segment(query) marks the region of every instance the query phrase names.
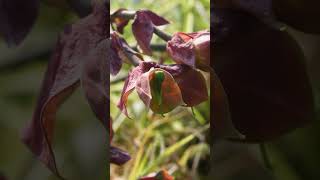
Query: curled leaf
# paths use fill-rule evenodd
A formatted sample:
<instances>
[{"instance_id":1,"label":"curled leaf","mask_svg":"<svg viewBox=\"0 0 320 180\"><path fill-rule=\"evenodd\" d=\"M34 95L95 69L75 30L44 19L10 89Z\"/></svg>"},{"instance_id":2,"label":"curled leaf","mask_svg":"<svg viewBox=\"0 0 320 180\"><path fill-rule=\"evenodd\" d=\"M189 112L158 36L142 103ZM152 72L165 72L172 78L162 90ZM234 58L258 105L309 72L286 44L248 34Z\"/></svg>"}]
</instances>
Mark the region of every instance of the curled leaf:
<instances>
[{"instance_id":1,"label":"curled leaf","mask_svg":"<svg viewBox=\"0 0 320 180\"><path fill-rule=\"evenodd\" d=\"M128 77L125 82L124 85L121 95L120 99L117 106L118 106L121 111L127 116L128 116L128 113L126 107L126 103L130 94L134 89L136 85L136 82L139 76L140 76L144 73L143 69L141 65L137 66L139 67L135 67L131 72L130 71Z\"/></svg>"},{"instance_id":2,"label":"curled leaf","mask_svg":"<svg viewBox=\"0 0 320 180\"><path fill-rule=\"evenodd\" d=\"M244 138L235 128L231 119L231 115L230 113L228 100L224 90L220 81L214 71L211 74L211 84L212 88L211 103L211 112L212 112L211 116L212 116L211 120L210 125L212 128L211 134L214 140L218 138L236 138L240 139Z\"/></svg>"},{"instance_id":3,"label":"curled leaf","mask_svg":"<svg viewBox=\"0 0 320 180\"><path fill-rule=\"evenodd\" d=\"M195 69L194 69L187 65L183 64L175 64L173 65L159 65L159 67L167 71L173 76L179 87L181 91L183 100L186 104L187 106L191 107L199 104L207 100L208 98L208 91L205 79L201 72Z\"/></svg>"},{"instance_id":4,"label":"curled leaf","mask_svg":"<svg viewBox=\"0 0 320 180\"><path fill-rule=\"evenodd\" d=\"M228 97L232 121L237 129L246 136L246 141L260 142L274 139L296 128L302 127L312 120L314 115L313 93L306 70L305 59L303 52L297 43L287 32L275 30L258 21L248 17L249 19L241 19L245 22L250 21L253 25L245 27L243 31L233 32L234 36L225 39L223 43L216 43L214 46L214 62L213 66L223 86Z\"/></svg>"},{"instance_id":5,"label":"curled leaf","mask_svg":"<svg viewBox=\"0 0 320 180\"><path fill-rule=\"evenodd\" d=\"M150 55L152 54L152 50L150 48L150 44L153 34L154 30L154 26L159 26L164 25L169 23L168 21L149 10L140 10L136 12L136 15L134 21L132 25L132 31L135 38L136 39L139 46L145 54Z\"/></svg>"},{"instance_id":6,"label":"curled leaf","mask_svg":"<svg viewBox=\"0 0 320 180\"><path fill-rule=\"evenodd\" d=\"M123 62L130 63L132 63L133 60L131 59L136 59L134 60L139 61L143 60L143 58L140 54L133 50L123 38L116 32L112 32L111 34L111 38L110 65L110 71L112 75L116 75L120 70Z\"/></svg>"},{"instance_id":7,"label":"curled leaf","mask_svg":"<svg viewBox=\"0 0 320 180\"><path fill-rule=\"evenodd\" d=\"M96 58L101 58L101 54L94 54L98 53L95 48L100 47L99 43L103 41L108 35L105 19L108 13L104 8L95 8L95 11L90 15L76 23L70 26L67 26L64 31L60 35L54 52L49 62L46 74L45 75L36 108L34 112L32 120L24 130L22 136L22 140L38 158L40 160L51 170L58 176L62 178L57 169L54 154L52 149L52 145L54 130L55 116L60 104L72 93L79 84L79 80L82 75L84 62L87 62L91 60L96 64ZM89 73L88 80L97 80L91 76L91 65L86 73ZM103 123L107 127L109 123Z\"/></svg>"},{"instance_id":8,"label":"curled leaf","mask_svg":"<svg viewBox=\"0 0 320 180\"><path fill-rule=\"evenodd\" d=\"M123 18L120 16L117 15L121 13L121 12L127 10L122 8L120 9L119 9L112 14L111 17L115 17L116 18L111 18L112 22L113 23L115 24L118 32L122 34L123 34L124 27L129 23L129 20L125 18Z\"/></svg>"},{"instance_id":9,"label":"curled leaf","mask_svg":"<svg viewBox=\"0 0 320 180\"><path fill-rule=\"evenodd\" d=\"M109 80L109 64L108 60L110 59L110 39L105 39L100 42L97 45L88 55L88 59L84 63L81 79L82 88L83 88L87 99L90 105L92 110L100 121L102 122L105 127L109 126L109 111L110 107L109 92L110 81Z\"/></svg>"},{"instance_id":10,"label":"curled leaf","mask_svg":"<svg viewBox=\"0 0 320 180\"><path fill-rule=\"evenodd\" d=\"M183 33L181 32L175 33L171 40L167 42L167 50L172 59L179 64L185 64L190 66L194 68L196 67L200 68L209 67L210 63L210 32L206 31L198 31L200 32L188 33Z\"/></svg>"}]
</instances>

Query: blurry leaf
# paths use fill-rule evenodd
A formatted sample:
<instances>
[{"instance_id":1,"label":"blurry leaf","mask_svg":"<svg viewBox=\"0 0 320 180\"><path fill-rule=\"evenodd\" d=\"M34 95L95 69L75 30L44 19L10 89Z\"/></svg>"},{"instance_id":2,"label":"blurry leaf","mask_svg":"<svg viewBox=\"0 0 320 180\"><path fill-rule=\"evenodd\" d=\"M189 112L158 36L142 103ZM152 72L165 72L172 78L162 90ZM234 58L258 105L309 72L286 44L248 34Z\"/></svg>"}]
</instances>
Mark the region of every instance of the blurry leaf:
<instances>
[{"instance_id":1,"label":"blurry leaf","mask_svg":"<svg viewBox=\"0 0 320 180\"><path fill-rule=\"evenodd\" d=\"M312 120L314 115L313 97L311 88L306 70L304 55L299 46L291 36L287 32L279 31L270 28L256 19L248 16L242 16L240 22L250 22L251 26L244 26L241 31L232 33L221 42L214 44L214 62L213 66L224 88L229 100L229 104L232 120L238 130L245 135L248 141L264 141L273 139L298 127L302 127Z\"/></svg>"},{"instance_id":2,"label":"blurry leaf","mask_svg":"<svg viewBox=\"0 0 320 180\"><path fill-rule=\"evenodd\" d=\"M155 175L156 176L150 177L144 177L138 179L140 180L174 180L174 177L169 174L166 170L162 170Z\"/></svg>"},{"instance_id":3,"label":"blurry leaf","mask_svg":"<svg viewBox=\"0 0 320 180\"><path fill-rule=\"evenodd\" d=\"M30 31L32 27L35 22L38 15L39 4L39 0L19 1L21 0L0 0L0 32L3 36L9 46L13 46L18 45L22 42Z\"/></svg>"},{"instance_id":4,"label":"blurry leaf","mask_svg":"<svg viewBox=\"0 0 320 180\"><path fill-rule=\"evenodd\" d=\"M215 0L213 6L217 7L218 8L225 8L236 9L246 11L246 12L258 17L269 16L270 16L273 14L272 9L272 0L258 0L260 1L254 0Z\"/></svg>"},{"instance_id":5,"label":"blurry leaf","mask_svg":"<svg viewBox=\"0 0 320 180\"><path fill-rule=\"evenodd\" d=\"M242 138L242 136L235 128L231 120L231 118L229 108L228 100L220 81L216 75L214 71L211 74L212 93L211 98L211 106L212 112L211 116L212 116L210 124L212 128L211 134L214 140L218 138Z\"/></svg>"},{"instance_id":6,"label":"blurry leaf","mask_svg":"<svg viewBox=\"0 0 320 180\"><path fill-rule=\"evenodd\" d=\"M81 83L88 101L90 105L92 110L106 128L109 124L109 115L110 117L109 108L110 104L109 95L109 88L110 84L109 79L109 72L110 50L111 52L110 45L110 39L105 39L100 42L97 45L94 49L92 49L88 55L88 59L84 62L83 71L81 78Z\"/></svg>"},{"instance_id":7,"label":"blurry leaf","mask_svg":"<svg viewBox=\"0 0 320 180\"><path fill-rule=\"evenodd\" d=\"M316 0L277 0L273 1L273 9L276 16L279 20L297 29L306 33L320 33L320 26L318 22L320 16L320 12L318 7L320 6L320 1Z\"/></svg>"},{"instance_id":8,"label":"blurry leaf","mask_svg":"<svg viewBox=\"0 0 320 180\"><path fill-rule=\"evenodd\" d=\"M97 57L101 62L104 59L102 55L103 52L97 52L96 48L106 48L100 46L106 44L99 44L109 35L105 20L107 14L109 13L104 8L96 7L94 12L89 16L72 25L66 27L64 31L59 37L55 50L49 62L47 71L44 79L35 111L32 120L24 130L22 140L43 163L58 176L62 178L57 169L54 154L52 148L52 142L54 130L55 116L60 104L69 96L78 85L84 67L82 63L87 63L91 61L92 65L87 67L85 77L85 81L96 80L92 75L91 72L97 64ZM103 123L106 127L110 124ZM107 66L106 67L105 71L109 70ZM103 89L108 87L99 87ZM88 98L92 101L91 97ZM91 83L88 87L92 85Z\"/></svg>"},{"instance_id":9,"label":"blurry leaf","mask_svg":"<svg viewBox=\"0 0 320 180\"><path fill-rule=\"evenodd\" d=\"M110 163L116 164L117 165L121 165L125 163L131 159L130 155L122 150L119 149L115 147L111 146L110 147Z\"/></svg>"}]
</instances>

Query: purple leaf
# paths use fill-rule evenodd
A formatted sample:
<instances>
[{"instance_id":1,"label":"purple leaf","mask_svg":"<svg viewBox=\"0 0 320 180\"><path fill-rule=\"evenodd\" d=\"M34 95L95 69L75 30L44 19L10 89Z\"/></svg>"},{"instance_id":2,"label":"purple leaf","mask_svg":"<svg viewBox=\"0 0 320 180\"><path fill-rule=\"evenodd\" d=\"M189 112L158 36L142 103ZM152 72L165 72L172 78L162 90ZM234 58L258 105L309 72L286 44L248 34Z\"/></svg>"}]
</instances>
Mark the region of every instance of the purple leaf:
<instances>
[{"instance_id":1,"label":"purple leaf","mask_svg":"<svg viewBox=\"0 0 320 180\"><path fill-rule=\"evenodd\" d=\"M145 71L144 72L141 63L140 65L136 67L130 72L126 80L122 91L120 101L119 99L118 105L117 105L122 112L127 116L128 116L128 113L126 107L126 103L128 99L128 97L134 89L136 85L136 82L139 76L141 76Z\"/></svg>"},{"instance_id":2,"label":"purple leaf","mask_svg":"<svg viewBox=\"0 0 320 180\"><path fill-rule=\"evenodd\" d=\"M19 45L25 38L30 31L35 22L38 15L39 4L39 0L19 1L21 0L0 0L0 32L4 37L9 47Z\"/></svg>"},{"instance_id":3,"label":"purple leaf","mask_svg":"<svg viewBox=\"0 0 320 180\"><path fill-rule=\"evenodd\" d=\"M150 43L153 35L154 27L154 26L158 26L168 24L169 22L163 18L150 11L146 10L141 10L136 12L136 16L132 25L132 31L135 38L136 39L139 46L145 54L149 55L153 54L150 48Z\"/></svg>"},{"instance_id":4,"label":"purple leaf","mask_svg":"<svg viewBox=\"0 0 320 180\"><path fill-rule=\"evenodd\" d=\"M117 165L121 165L125 163L131 159L130 155L126 152L118 148L111 146L110 147L110 163L116 164Z\"/></svg>"},{"instance_id":5,"label":"purple leaf","mask_svg":"<svg viewBox=\"0 0 320 180\"><path fill-rule=\"evenodd\" d=\"M190 33L185 33L181 32L175 33L171 40L167 42L167 50L169 54L174 61L179 64L185 64L195 68L195 67L200 68L204 70L208 69L208 68L210 64L210 32L209 32L205 30L203 31L196 32Z\"/></svg>"},{"instance_id":6,"label":"purple leaf","mask_svg":"<svg viewBox=\"0 0 320 180\"><path fill-rule=\"evenodd\" d=\"M90 61L92 57L97 58L101 58L101 54L93 54L97 52L96 47L102 48L100 43L109 35L105 19L107 16L108 12L102 8L95 8L95 11L90 15L76 23L65 28L64 32L60 34L56 48L49 62L48 67L42 86L36 108L34 112L32 120L24 130L22 140L43 163L58 176L61 177L57 169L54 154L52 148L52 140L54 131L55 115L59 106L74 90L78 86L80 77L82 73L84 62ZM94 79L90 73L92 69L91 65L87 70L89 80ZM96 58L92 61L96 63Z\"/></svg>"},{"instance_id":7,"label":"purple leaf","mask_svg":"<svg viewBox=\"0 0 320 180\"><path fill-rule=\"evenodd\" d=\"M93 111L96 115L98 119L102 122L106 129L109 130L109 111L110 107L109 94L109 88L110 84L109 79L109 65L108 61L110 58L110 39L105 39L97 44L96 48L92 49L88 56L89 58L84 62L83 71L81 78L81 83L85 93L87 99Z\"/></svg>"}]
</instances>

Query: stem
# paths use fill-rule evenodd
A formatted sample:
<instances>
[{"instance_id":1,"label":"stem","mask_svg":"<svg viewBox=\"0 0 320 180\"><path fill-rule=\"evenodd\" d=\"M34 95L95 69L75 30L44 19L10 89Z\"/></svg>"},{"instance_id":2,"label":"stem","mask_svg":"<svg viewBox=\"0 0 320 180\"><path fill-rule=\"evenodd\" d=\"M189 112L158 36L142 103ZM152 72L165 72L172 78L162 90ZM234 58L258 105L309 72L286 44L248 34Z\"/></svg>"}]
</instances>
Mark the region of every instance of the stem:
<instances>
[{"instance_id":1,"label":"stem","mask_svg":"<svg viewBox=\"0 0 320 180\"><path fill-rule=\"evenodd\" d=\"M159 37L165 41L168 41L172 39L172 36L161 30L155 26L154 27L154 34L155 34Z\"/></svg>"},{"instance_id":2,"label":"stem","mask_svg":"<svg viewBox=\"0 0 320 180\"><path fill-rule=\"evenodd\" d=\"M263 161L265 165L265 167L271 171L273 171L273 168L269 157L266 149L266 145L264 143L260 143L259 145L261 154L262 156Z\"/></svg>"},{"instance_id":3,"label":"stem","mask_svg":"<svg viewBox=\"0 0 320 180\"><path fill-rule=\"evenodd\" d=\"M116 18L121 18L126 20L130 20L134 19L136 12L137 11L127 10L124 10L120 11L111 15L111 21L112 23L115 19ZM165 41L169 41L172 37L172 36L156 27L155 25L154 27L154 34L155 34L159 37Z\"/></svg>"}]
</instances>

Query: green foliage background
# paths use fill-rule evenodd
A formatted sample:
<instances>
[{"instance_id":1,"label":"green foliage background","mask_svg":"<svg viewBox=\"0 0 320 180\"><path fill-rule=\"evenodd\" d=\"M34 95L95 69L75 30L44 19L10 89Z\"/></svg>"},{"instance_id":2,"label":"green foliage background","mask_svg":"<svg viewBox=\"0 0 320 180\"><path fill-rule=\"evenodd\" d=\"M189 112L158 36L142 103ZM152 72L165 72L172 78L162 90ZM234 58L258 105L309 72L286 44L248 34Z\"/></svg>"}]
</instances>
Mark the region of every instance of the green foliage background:
<instances>
[{"instance_id":1,"label":"green foliage background","mask_svg":"<svg viewBox=\"0 0 320 180\"><path fill-rule=\"evenodd\" d=\"M114 120L114 124L115 136L112 144L128 151L132 156L132 160L128 163L121 167L111 165L111 179L124 179L135 180L142 176L165 169L174 175L176 179L199 179L208 172L208 168L210 149L209 145L206 141L206 136L209 132L210 125L209 120L210 109L209 102L204 102L194 109L196 115L194 117L190 108L186 108L180 107L162 117L154 114L146 108L135 92L130 97L128 103L129 114L133 119L126 118L116 107L123 86L123 82L119 83L113 83L111 86L111 115ZM142 1L135 0L111 1L111 12L121 8L125 8L131 10L148 9L169 20L170 24L159 28L171 34L179 31L186 32L192 32L206 29L209 30L210 24L210 4L208 0L196 1L189 1L167 0L162 1L148 0ZM124 38L128 41L130 45L135 46L136 42L131 31L132 20L125 29ZM157 51L151 59L155 61L162 59L167 63L173 63L167 56L166 52ZM117 77L111 77L111 81L115 80L126 75L132 67L125 64L125 66ZM154 35L151 43L155 44L165 45L165 42ZM208 74L205 75L208 79Z\"/></svg>"}]
</instances>

